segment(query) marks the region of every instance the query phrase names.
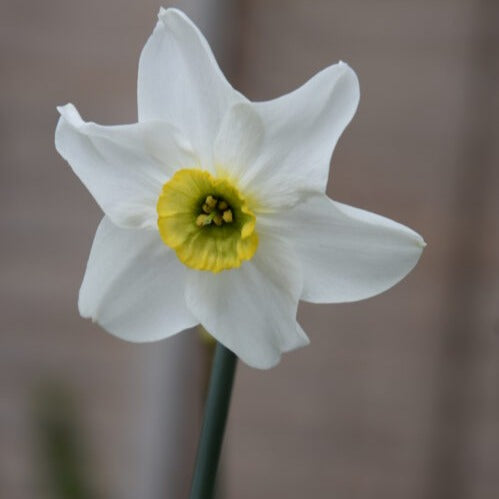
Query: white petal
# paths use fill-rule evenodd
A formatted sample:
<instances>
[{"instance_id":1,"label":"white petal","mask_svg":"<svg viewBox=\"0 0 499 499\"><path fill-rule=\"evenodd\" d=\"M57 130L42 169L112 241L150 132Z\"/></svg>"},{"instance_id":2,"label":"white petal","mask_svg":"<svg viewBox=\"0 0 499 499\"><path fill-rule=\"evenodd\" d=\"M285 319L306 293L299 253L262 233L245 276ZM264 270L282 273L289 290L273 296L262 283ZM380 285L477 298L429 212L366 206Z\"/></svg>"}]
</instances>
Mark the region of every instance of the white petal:
<instances>
[{"instance_id":1,"label":"white petal","mask_svg":"<svg viewBox=\"0 0 499 499\"><path fill-rule=\"evenodd\" d=\"M224 117L214 145L214 162L217 167L234 179L241 188L247 187L246 175L250 170L249 165L254 164L260 153L264 135L264 130L262 121L249 103L237 103L231 107Z\"/></svg>"},{"instance_id":2,"label":"white petal","mask_svg":"<svg viewBox=\"0 0 499 499\"><path fill-rule=\"evenodd\" d=\"M263 369L272 367L279 361L281 353L308 344L308 338L296 321L297 305L302 286L302 281L300 267L292 250L280 240L262 235L258 249L252 260L243 263L240 268L218 273L189 271L186 289L186 300L189 308L201 323L214 337L237 355L250 366Z\"/></svg>"},{"instance_id":3,"label":"white petal","mask_svg":"<svg viewBox=\"0 0 499 499\"><path fill-rule=\"evenodd\" d=\"M301 87L294 91L275 100L252 104L263 121L265 132L265 141L262 154L257 162L247 166L251 171L246 174L251 181L254 190L259 191L272 203L275 198L279 204L284 194L296 197L301 192L314 191L325 192L328 176L331 155L340 136L354 115L359 99L359 87L357 78L353 70L346 64L340 62L321 71Z\"/></svg>"},{"instance_id":4,"label":"white petal","mask_svg":"<svg viewBox=\"0 0 499 499\"><path fill-rule=\"evenodd\" d=\"M204 168L210 168L213 143L222 119L230 105L236 101L245 101L244 97L234 90L223 75L206 40L196 26L181 12L175 9L166 10L162 8L159 13L159 20L141 55L139 66L138 87L138 103L139 121L161 119L173 124L189 139L204 162Z\"/></svg>"},{"instance_id":5,"label":"white petal","mask_svg":"<svg viewBox=\"0 0 499 499\"><path fill-rule=\"evenodd\" d=\"M368 298L389 289L409 273L416 264L425 245L422 237L407 227L381 216L335 202L321 194L310 198L289 211L269 216L260 217L260 222L278 234L290 238L293 242L302 262L304 278L304 287L301 299L317 303L349 302Z\"/></svg>"},{"instance_id":6,"label":"white petal","mask_svg":"<svg viewBox=\"0 0 499 499\"><path fill-rule=\"evenodd\" d=\"M118 228L105 216L97 229L79 296L79 310L82 317L91 318L112 334L126 340L134 342L146 342L158 340L172 335L198 323L186 306L184 296L186 269L178 260L175 254L163 244L157 231Z\"/></svg>"},{"instance_id":7,"label":"white petal","mask_svg":"<svg viewBox=\"0 0 499 499\"><path fill-rule=\"evenodd\" d=\"M107 127L83 121L73 105L69 104L58 109L61 115L56 129L55 142L57 150L68 162L76 174L88 189L106 214L118 225L125 227L156 227L156 203L163 184L174 171L182 165L189 166L196 162L185 140L181 139L175 129L165 123L155 122Z\"/></svg>"}]
</instances>

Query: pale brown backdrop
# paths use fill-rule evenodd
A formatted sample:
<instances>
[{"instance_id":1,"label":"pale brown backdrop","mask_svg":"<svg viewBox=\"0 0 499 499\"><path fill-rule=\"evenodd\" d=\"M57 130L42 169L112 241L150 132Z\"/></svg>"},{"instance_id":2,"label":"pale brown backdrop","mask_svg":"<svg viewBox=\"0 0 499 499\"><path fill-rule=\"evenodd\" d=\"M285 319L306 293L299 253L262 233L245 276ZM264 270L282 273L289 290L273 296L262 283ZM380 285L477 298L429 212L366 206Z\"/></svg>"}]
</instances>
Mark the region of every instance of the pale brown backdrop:
<instances>
[{"instance_id":1,"label":"pale brown backdrop","mask_svg":"<svg viewBox=\"0 0 499 499\"><path fill-rule=\"evenodd\" d=\"M225 72L237 88L256 100L272 98L295 88L323 67L342 58L359 74L362 95L358 113L334 153L328 193L335 199L389 216L418 230L429 244L421 261L409 278L385 294L358 304L301 307L299 316L313 343L286 356L277 368L263 372L239 366L224 455L221 493L225 498L444 499L495 499L499 493L499 167L499 3L493 0L375 0L256 0L191 2L178 2L204 28ZM46 385L65 390L73 401L87 474L100 499L179 499L186 498L200 419L203 357L196 335L188 333L155 345L137 346L118 341L77 316L77 294L93 235L101 215L93 200L52 147L57 105L73 101L86 118L110 125L136 120L136 72L139 53L153 27L160 2L131 0L18 2L0 1L0 264L0 497L17 499L49 498L37 428L36 401Z\"/></svg>"}]
</instances>

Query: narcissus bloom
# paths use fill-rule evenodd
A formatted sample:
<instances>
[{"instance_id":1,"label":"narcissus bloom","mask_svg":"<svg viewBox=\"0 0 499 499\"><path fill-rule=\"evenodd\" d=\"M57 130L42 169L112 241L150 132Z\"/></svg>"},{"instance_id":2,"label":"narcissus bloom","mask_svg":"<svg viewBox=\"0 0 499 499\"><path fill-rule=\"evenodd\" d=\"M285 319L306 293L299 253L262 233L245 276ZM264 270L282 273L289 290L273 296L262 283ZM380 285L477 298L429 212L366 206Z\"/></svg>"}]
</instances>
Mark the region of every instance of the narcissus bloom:
<instances>
[{"instance_id":1,"label":"narcissus bloom","mask_svg":"<svg viewBox=\"0 0 499 499\"><path fill-rule=\"evenodd\" d=\"M79 310L114 335L136 343L159 340L201 323L213 336L251 366L265 369L276 364L282 353L310 342L296 320L298 300L320 303L349 302L373 296L393 286L414 267L424 246L422 238L409 228L387 219L331 200L325 194L331 155L336 142L356 111L359 97L358 81L352 69L343 62L328 67L292 93L267 102L251 102L231 87L221 72L203 35L181 11L160 9L158 22L141 55L138 79L138 123L109 127L83 121L73 105L61 106L55 141L58 152L66 159L105 213L96 234L79 296Z\"/></svg>"}]
</instances>

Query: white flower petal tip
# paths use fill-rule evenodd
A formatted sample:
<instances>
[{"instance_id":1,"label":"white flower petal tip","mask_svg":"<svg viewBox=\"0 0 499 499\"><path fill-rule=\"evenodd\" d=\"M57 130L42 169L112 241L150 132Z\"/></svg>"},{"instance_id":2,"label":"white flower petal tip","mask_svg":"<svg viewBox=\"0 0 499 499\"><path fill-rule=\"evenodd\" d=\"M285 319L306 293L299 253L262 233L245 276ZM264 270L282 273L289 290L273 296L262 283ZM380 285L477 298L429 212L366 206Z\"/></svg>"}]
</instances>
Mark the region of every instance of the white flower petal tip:
<instances>
[{"instance_id":1,"label":"white flower petal tip","mask_svg":"<svg viewBox=\"0 0 499 499\"><path fill-rule=\"evenodd\" d=\"M160 7L158 14L158 19L167 24L171 22L175 22L176 20L180 20L183 22L187 22L190 26L195 26L188 16L182 11L176 8L172 7L166 8Z\"/></svg>"},{"instance_id":2,"label":"white flower petal tip","mask_svg":"<svg viewBox=\"0 0 499 499\"><path fill-rule=\"evenodd\" d=\"M164 28L177 36L181 36L184 30L191 30L197 33L201 40L205 43L204 36L200 30L185 13L175 8L166 8L161 7L158 16L158 21ZM205 45L209 48L207 41Z\"/></svg>"},{"instance_id":3,"label":"white flower petal tip","mask_svg":"<svg viewBox=\"0 0 499 499\"><path fill-rule=\"evenodd\" d=\"M240 360L250 367L262 370L268 370L277 366L281 361L282 355L307 346L310 345L310 339L297 323L297 337L292 346L285 347L274 345L273 346L267 345L265 354L258 353L258 354L249 353L242 351L239 347L221 340L217 340L234 353L235 353ZM215 338L217 335L209 334Z\"/></svg>"},{"instance_id":4,"label":"white flower petal tip","mask_svg":"<svg viewBox=\"0 0 499 499\"><path fill-rule=\"evenodd\" d=\"M293 351L310 345L310 340L307 335L303 331L299 325L297 325L299 332L299 338L292 347L286 348L275 346L272 349L267 347L267 351L265 355L248 355L242 352L236 347L232 347L220 340L217 340L227 348L237 355L236 356L249 367L261 370L269 370L277 366L281 362L283 354L292 352Z\"/></svg>"},{"instance_id":5,"label":"white flower petal tip","mask_svg":"<svg viewBox=\"0 0 499 499\"><path fill-rule=\"evenodd\" d=\"M72 103L66 103L68 104L58 106L56 108L60 115L62 117L75 126L84 122L83 121L80 115L75 107Z\"/></svg>"}]
</instances>

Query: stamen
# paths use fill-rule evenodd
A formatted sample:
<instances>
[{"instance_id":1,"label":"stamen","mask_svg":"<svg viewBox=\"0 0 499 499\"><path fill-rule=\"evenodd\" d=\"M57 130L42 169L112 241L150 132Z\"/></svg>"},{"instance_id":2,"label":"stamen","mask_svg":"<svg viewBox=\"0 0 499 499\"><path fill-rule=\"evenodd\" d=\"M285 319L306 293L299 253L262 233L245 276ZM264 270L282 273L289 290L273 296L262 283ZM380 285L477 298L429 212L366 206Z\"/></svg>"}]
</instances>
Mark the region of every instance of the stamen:
<instances>
[{"instance_id":1,"label":"stamen","mask_svg":"<svg viewBox=\"0 0 499 499\"><path fill-rule=\"evenodd\" d=\"M196 225L199 227L206 226L204 225L209 225L211 222L210 216L205 214L201 214L197 217L196 221Z\"/></svg>"},{"instance_id":2,"label":"stamen","mask_svg":"<svg viewBox=\"0 0 499 499\"><path fill-rule=\"evenodd\" d=\"M223 224L223 220L222 216L218 213L213 217L213 221L217 226L221 226Z\"/></svg>"},{"instance_id":3,"label":"stamen","mask_svg":"<svg viewBox=\"0 0 499 499\"><path fill-rule=\"evenodd\" d=\"M205 201L205 204L209 206L212 210L213 209L217 206L217 199L212 196L213 195L208 195Z\"/></svg>"},{"instance_id":4,"label":"stamen","mask_svg":"<svg viewBox=\"0 0 499 499\"><path fill-rule=\"evenodd\" d=\"M217 226L221 226L225 223L233 223L233 214L228 204L225 200L219 200L212 195L208 195L205 200L202 206L202 212L196 219L196 225L199 227L210 225L213 223Z\"/></svg>"},{"instance_id":5,"label":"stamen","mask_svg":"<svg viewBox=\"0 0 499 499\"><path fill-rule=\"evenodd\" d=\"M231 223L233 220L233 215L231 210L229 208L228 210L224 211L222 216L223 220L227 223Z\"/></svg>"}]
</instances>

